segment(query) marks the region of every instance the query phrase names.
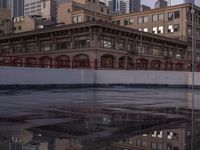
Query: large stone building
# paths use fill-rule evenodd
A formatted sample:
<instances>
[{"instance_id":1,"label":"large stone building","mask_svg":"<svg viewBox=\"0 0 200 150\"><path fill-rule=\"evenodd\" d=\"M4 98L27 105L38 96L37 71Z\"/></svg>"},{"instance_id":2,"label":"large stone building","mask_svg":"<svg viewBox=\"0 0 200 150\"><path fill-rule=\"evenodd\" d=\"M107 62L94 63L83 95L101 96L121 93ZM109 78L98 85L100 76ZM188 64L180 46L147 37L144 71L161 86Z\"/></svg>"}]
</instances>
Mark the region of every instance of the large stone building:
<instances>
[{"instance_id":1,"label":"large stone building","mask_svg":"<svg viewBox=\"0 0 200 150\"><path fill-rule=\"evenodd\" d=\"M33 67L48 67L77 68L92 68L96 69L101 68L136 69L168 70L188 70L190 62L188 62L186 58L187 54L187 43L183 41L175 40L163 36L145 33L141 36L140 31L133 29L123 27L100 21L80 23L68 25L29 32L20 33L6 36L0 38L0 45L1 53L0 64L3 65L26 66ZM143 42L141 44L141 38Z\"/></svg>"},{"instance_id":2,"label":"large stone building","mask_svg":"<svg viewBox=\"0 0 200 150\"><path fill-rule=\"evenodd\" d=\"M25 0L24 3L24 14L25 16L29 16L38 15L45 19L50 20L54 22L58 21L57 20L57 2L54 0Z\"/></svg>"},{"instance_id":3,"label":"large stone building","mask_svg":"<svg viewBox=\"0 0 200 150\"><path fill-rule=\"evenodd\" d=\"M67 2L61 3L58 8L58 22L60 23L71 24L76 23L85 22L93 20L100 20L108 22L110 22L111 18L109 8L103 3L98 0L94 1L90 0L70 0Z\"/></svg>"},{"instance_id":4,"label":"large stone building","mask_svg":"<svg viewBox=\"0 0 200 150\"><path fill-rule=\"evenodd\" d=\"M11 17L10 9L4 8L0 8L0 15L1 13L0 18L0 36L10 33Z\"/></svg>"},{"instance_id":5,"label":"large stone building","mask_svg":"<svg viewBox=\"0 0 200 150\"><path fill-rule=\"evenodd\" d=\"M191 8L191 4L181 4L183 5L178 5L164 8L148 10L149 11L140 12L117 16L112 17L112 21L113 23L118 25L140 30L151 33L165 36L176 39L182 40L187 42L189 46L187 54L187 58L190 62L191 61L192 55L192 47L191 49L192 41L192 26L191 28L192 21ZM196 36L195 34L196 55L196 60L198 64L200 61L200 18L199 16L200 12L200 8L196 6L195 7L195 30Z\"/></svg>"}]
</instances>

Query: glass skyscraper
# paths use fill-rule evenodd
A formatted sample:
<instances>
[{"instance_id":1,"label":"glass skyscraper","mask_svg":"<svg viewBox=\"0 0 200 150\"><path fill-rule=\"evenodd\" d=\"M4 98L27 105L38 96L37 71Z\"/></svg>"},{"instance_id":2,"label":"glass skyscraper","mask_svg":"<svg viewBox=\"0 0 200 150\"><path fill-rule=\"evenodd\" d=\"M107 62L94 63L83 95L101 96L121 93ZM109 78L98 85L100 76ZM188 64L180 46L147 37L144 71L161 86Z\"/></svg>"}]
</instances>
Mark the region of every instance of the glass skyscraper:
<instances>
[{"instance_id":1,"label":"glass skyscraper","mask_svg":"<svg viewBox=\"0 0 200 150\"><path fill-rule=\"evenodd\" d=\"M25 15L24 14L24 0L10 0L10 5L12 17L17 17Z\"/></svg>"}]
</instances>

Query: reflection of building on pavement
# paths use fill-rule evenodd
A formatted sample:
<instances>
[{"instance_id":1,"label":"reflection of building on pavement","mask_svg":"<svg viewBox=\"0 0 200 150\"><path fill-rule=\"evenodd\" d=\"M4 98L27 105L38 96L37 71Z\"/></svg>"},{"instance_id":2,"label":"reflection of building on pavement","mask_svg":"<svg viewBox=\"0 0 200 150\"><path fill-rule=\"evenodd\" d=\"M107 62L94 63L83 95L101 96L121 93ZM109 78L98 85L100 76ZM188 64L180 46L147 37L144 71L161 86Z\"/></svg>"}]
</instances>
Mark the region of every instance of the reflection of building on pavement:
<instances>
[{"instance_id":1,"label":"reflection of building on pavement","mask_svg":"<svg viewBox=\"0 0 200 150\"><path fill-rule=\"evenodd\" d=\"M158 150L184 150L190 146L188 143L190 139L190 132L188 129L184 128L178 128L176 129L170 129L159 131L153 131L150 135L149 133L127 138L119 141L120 142L116 142L112 143L112 147L116 150L126 149L143 150L149 150L153 149Z\"/></svg>"},{"instance_id":2,"label":"reflection of building on pavement","mask_svg":"<svg viewBox=\"0 0 200 150\"><path fill-rule=\"evenodd\" d=\"M25 131L20 135L12 137L10 145L13 150L17 147L17 150L106 150L142 150L185 150L189 145L191 137L190 132L190 124L187 123L186 115L175 107L165 108L144 108L141 110L134 108L98 108L97 106L91 107L83 107L79 106L67 109L64 115L70 119L64 123L60 123L56 124L37 127L32 128ZM197 134L196 138L200 132L199 126L196 126L195 130Z\"/></svg>"}]
</instances>

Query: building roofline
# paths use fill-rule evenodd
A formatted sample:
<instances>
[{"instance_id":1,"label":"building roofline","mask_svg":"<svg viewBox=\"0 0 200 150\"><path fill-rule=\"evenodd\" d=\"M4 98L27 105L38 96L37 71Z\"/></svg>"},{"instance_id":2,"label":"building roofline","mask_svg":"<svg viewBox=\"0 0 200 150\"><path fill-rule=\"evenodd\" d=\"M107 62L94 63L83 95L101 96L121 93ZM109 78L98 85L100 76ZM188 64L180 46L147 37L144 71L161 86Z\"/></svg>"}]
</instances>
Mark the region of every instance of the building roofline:
<instances>
[{"instance_id":1,"label":"building roofline","mask_svg":"<svg viewBox=\"0 0 200 150\"><path fill-rule=\"evenodd\" d=\"M0 41L14 38L24 37L32 35L32 36L45 33L61 31L66 30L71 30L79 28L90 27L95 27L95 26L113 29L115 30L119 30L124 32L131 33L135 34L140 36L141 35L141 31L134 29L133 29L126 27L120 26L105 22L99 21L91 21L89 22L85 22L73 24L60 26L50 27L48 28L31 31L24 32L20 33L16 33L5 35L1 37L0 36ZM142 35L145 37L145 36L156 39L170 42L175 43L181 44L187 46L188 44L187 42L179 40L175 40L171 38L163 36L150 33L145 32L144 31Z\"/></svg>"},{"instance_id":2,"label":"building roofline","mask_svg":"<svg viewBox=\"0 0 200 150\"><path fill-rule=\"evenodd\" d=\"M117 15L113 16L113 18L117 18L133 15L140 15L150 13L154 13L162 11L166 11L167 10L181 8L189 6L192 6L192 4L188 3L184 3L186 4L181 4L172 6L168 6L163 8L156 8L148 10L136 12L129 13L127 14ZM196 8L200 10L200 7L195 5L195 9Z\"/></svg>"}]
</instances>

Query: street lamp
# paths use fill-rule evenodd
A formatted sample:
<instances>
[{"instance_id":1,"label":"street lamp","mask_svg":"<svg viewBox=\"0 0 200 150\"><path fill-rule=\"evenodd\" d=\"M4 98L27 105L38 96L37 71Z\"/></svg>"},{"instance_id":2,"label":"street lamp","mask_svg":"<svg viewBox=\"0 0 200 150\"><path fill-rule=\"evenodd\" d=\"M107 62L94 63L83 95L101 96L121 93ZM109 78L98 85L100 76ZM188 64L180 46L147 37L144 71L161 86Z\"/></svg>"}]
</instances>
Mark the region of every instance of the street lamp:
<instances>
[{"instance_id":1,"label":"street lamp","mask_svg":"<svg viewBox=\"0 0 200 150\"><path fill-rule=\"evenodd\" d=\"M195 134L194 129L194 113L195 97L195 33L194 29L195 31L194 24L194 17L195 13L194 6L194 0L192 0L192 8L191 12L192 16L192 131L191 146L191 150L194 150L194 132Z\"/></svg>"}]
</instances>

